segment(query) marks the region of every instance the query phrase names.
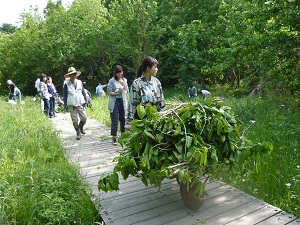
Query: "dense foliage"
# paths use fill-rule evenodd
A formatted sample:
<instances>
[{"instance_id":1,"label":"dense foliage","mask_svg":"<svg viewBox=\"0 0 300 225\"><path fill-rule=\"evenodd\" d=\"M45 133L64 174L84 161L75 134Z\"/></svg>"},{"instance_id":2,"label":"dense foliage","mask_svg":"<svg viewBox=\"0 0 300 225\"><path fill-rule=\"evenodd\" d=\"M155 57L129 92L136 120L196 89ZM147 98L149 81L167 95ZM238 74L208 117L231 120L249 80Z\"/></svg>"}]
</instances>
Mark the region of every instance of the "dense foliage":
<instances>
[{"instance_id":1,"label":"dense foliage","mask_svg":"<svg viewBox=\"0 0 300 225\"><path fill-rule=\"evenodd\" d=\"M258 153L263 153L270 152L272 148L271 144L267 142L262 143L254 143L246 138L239 130L239 122L231 108L217 101L209 101L204 104L200 102L190 103L182 103L165 111L158 113L155 106L147 106L146 108L139 106L138 111L139 117L144 119L132 121L132 130L126 132L120 138L120 142L123 148L119 156L114 159L117 163L112 173L108 174L105 173L101 175L98 185L99 189L106 191L118 190L118 172L120 172L123 178L127 179L129 175L140 177L143 183L148 187L148 183L160 187L163 179L177 176L178 180L184 184L188 182L192 185L197 184L198 188L194 191L201 195L205 188L205 182L201 182L201 177L208 176L213 180L220 170L220 168L227 170L234 168L235 165L244 163L245 160Z\"/></svg>"},{"instance_id":2,"label":"dense foliage","mask_svg":"<svg viewBox=\"0 0 300 225\"><path fill-rule=\"evenodd\" d=\"M24 13L20 16L22 22L18 28L6 24L2 24L0 35L0 82L4 84L7 79L11 79L20 87L24 94L35 94L34 82L38 74L44 72L53 77L53 81L60 89L65 74L69 66L73 66L82 71L82 79L88 80L88 85L95 87L98 82L104 83L108 81L114 64L121 63L125 68L129 83L133 80L138 64L145 55L152 55L158 59L160 63L159 77L164 86L177 84L185 86L192 82L196 82L202 86L217 83L228 84L238 86L249 85L253 90L256 86L281 90L287 89L293 94L298 94L299 86L299 16L299 1L289 1L215 0L211 1L199 0L108 0L104 1L94 0L75 0L67 10L62 6L61 1L54 2L50 0L44 11L45 15L38 15L36 8L32 8L30 13ZM6 88L2 85L1 93L7 92Z\"/></svg>"},{"instance_id":3,"label":"dense foliage","mask_svg":"<svg viewBox=\"0 0 300 225\"><path fill-rule=\"evenodd\" d=\"M75 164L70 164L62 145L58 133L52 129L51 121L46 118L41 111L39 104L31 101L27 98L24 105L11 105L6 103L3 98L0 98L1 107L0 111L1 123L0 130L1 134L0 151L0 224L24 224L33 225L56 224L91 224L100 223L98 212L88 192L88 185L84 183L79 174L79 169Z\"/></svg>"}]
</instances>

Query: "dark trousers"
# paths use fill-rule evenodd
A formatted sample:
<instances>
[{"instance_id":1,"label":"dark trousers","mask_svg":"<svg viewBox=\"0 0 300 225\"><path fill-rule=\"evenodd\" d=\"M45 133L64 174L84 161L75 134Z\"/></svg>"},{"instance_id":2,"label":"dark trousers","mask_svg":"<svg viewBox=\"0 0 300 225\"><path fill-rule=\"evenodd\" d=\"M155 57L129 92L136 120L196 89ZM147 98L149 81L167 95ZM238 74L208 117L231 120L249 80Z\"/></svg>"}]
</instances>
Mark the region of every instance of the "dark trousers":
<instances>
[{"instance_id":1,"label":"dark trousers","mask_svg":"<svg viewBox=\"0 0 300 225\"><path fill-rule=\"evenodd\" d=\"M118 124L120 120L120 126L121 132L125 132L125 127L124 129L125 123L125 113L124 109L123 102L122 98L117 98L115 104L114 109L112 113L110 113L111 121L111 135L113 136L117 136Z\"/></svg>"},{"instance_id":2,"label":"dark trousers","mask_svg":"<svg viewBox=\"0 0 300 225\"><path fill-rule=\"evenodd\" d=\"M49 100L50 106L50 113L49 111L50 116L55 116L55 97L50 97L50 102Z\"/></svg>"},{"instance_id":3,"label":"dark trousers","mask_svg":"<svg viewBox=\"0 0 300 225\"><path fill-rule=\"evenodd\" d=\"M50 111L50 101L47 99L45 98L43 99L44 103L44 111L47 117L49 117Z\"/></svg>"}]
</instances>

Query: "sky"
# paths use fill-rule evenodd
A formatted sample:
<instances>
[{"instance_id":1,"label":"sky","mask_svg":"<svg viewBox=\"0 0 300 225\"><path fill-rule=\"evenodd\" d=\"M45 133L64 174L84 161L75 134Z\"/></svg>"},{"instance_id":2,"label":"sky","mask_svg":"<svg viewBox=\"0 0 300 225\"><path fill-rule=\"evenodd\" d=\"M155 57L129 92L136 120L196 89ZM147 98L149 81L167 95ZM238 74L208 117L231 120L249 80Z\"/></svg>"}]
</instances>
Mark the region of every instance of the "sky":
<instances>
[{"instance_id":1,"label":"sky","mask_svg":"<svg viewBox=\"0 0 300 225\"><path fill-rule=\"evenodd\" d=\"M33 5L37 5L39 8L40 13L42 16L43 9L46 7L48 0L0 0L0 25L1 27L3 23L7 23L12 24L17 27L20 16L21 13L25 12L29 12L30 6ZM71 0L62 0L63 5L65 6L71 3L73 1ZM56 0L51 1L56 2Z\"/></svg>"}]
</instances>

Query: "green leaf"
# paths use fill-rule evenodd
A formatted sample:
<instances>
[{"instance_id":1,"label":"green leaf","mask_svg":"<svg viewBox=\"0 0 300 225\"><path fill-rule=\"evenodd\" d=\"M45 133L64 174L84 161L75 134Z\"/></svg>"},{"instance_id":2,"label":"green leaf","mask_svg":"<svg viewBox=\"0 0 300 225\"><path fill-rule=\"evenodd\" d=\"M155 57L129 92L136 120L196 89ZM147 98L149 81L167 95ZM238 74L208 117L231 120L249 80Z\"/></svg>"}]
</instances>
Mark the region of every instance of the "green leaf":
<instances>
[{"instance_id":1,"label":"green leaf","mask_svg":"<svg viewBox=\"0 0 300 225\"><path fill-rule=\"evenodd\" d=\"M105 186L108 191L112 191L113 189L112 190L111 186L109 182L107 182Z\"/></svg>"},{"instance_id":2,"label":"green leaf","mask_svg":"<svg viewBox=\"0 0 300 225\"><path fill-rule=\"evenodd\" d=\"M219 135L223 133L223 124L222 120L218 120L217 123L217 134Z\"/></svg>"},{"instance_id":3,"label":"green leaf","mask_svg":"<svg viewBox=\"0 0 300 225\"><path fill-rule=\"evenodd\" d=\"M189 181L189 177L187 172L185 170L181 169L178 171L178 178L181 182L185 183Z\"/></svg>"},{"instance_id":4,"label":"green leaf","mask_svg":"<svg viewBox=\"0 0 300 225\"><path fill-rule=\"evenodd\" d=\"M101 174L99 180L103 180L107 178L108 176L109 178L109 174L104 172L104 173Z\"/></svg>"},{"instance_id":5,"label":"green leaf","mask_svg":"<svg viewBox=\"0 0 300 225\"><path fill-rule=\"evenodd\" d=\"M187 164L189 164L194 156L195 152L195 149L197 148L193 147L189 149L186 156L186 160Z\"/></svg>"},{"instance_id":6,"label":"green leaf","mask_svg":"<svg viewBox=\"0 0 300 225\"><path fill-rule=\"evenodd\" d=\"M200 182L194 185L197 185L197 187L193 193L195 194L200 198L203 193L204 193L206 185L206 183Z\"/></svg>"},{"instance_id":7,"label":"green leaf","mask_svg":"<svg viewBox=\"0 0 300 225\"><path fill-rule=\"evenodd\" d=\"M181 142L177 142L179 143L175 143L175 146L179 153L182 154L183 150L183 147Z\"/></svg>"},{"instance_id":8,"label":"green leaf","mask_svg":"<svg viewBox=\"0 0 300 225\"><path fill-rule=\"evenodd\" d=\"M140 104L137 106L137 112L140 119L142 119L146 116L146 112L144 107Z\"/></svg>"},{"instance_id":9,"label":"green leaf","mask_svg":"<svg viewBox=\"0 0 300 225\"><path fill-rule=\"evenodd\" d=\"M224 143L226 139L226 136L224 135L218 135L217 138L218 141L222 143Z\"/></svg>"},{"instance_id":10,"label":"green leaf","mask_svg":"<svg viewBox=\"0 0 300 225\"><path fill-rule=\"evenodd\" d=\"M207 166L207 155L208 151L207 147L205 147L202 149L199 165L201 166L199 167Z\"/></svg>"},{"instance_id":11,"label":"green leaf","mask_svg":"<svg viewBox=\"0 0 300 225\"><path fill-rule=\"evenodd\" d=\"M152 140L157 141L156 137L149 132L150 131L144 130L144 132L146 135L147 136L151 138Z\"/></svg>"},{"instance_id":12,"label":"green leaf","mask_svg":"<svg viewBox=\"0 0 300 225\"><path fill-rule=\"evenodd\" d=\"M113 190L119 190L119 178L117 173L114 173L110 175L109 180L110 185Z\"/></svg>"},{"instance_id":13,"label":"green leaf","mask_svg":"<svg viewBox=\"0 0 300 225\"><path fill-rule=\"evenodd\" d=\"M147 180L148 173L144 173L142 176L141 180L145 186L148 186L148 178Z\"/></svg>"},{"instance_id":14,"label":"green leaf","mask_svg":"<svg viewBox=\"0 0 300 225\"><path fill-rule=\"evenodd\" d=\"M190 111L186 111L183 115L180 116L183 121L184 121L191 116L191 112Z\"/></svg>"},{"instance_id":15,"label":"green leaf","mask_svg":"<svg viewBox=\"0 0 300 225\"><path fill-rule=\"evenodd\" d=\"M161 133L157 133L156 136L158 142L162 142L164 138L164 135Z\"/></svg>"},{"instance_id":16,"label":"green leaf","mask_svg":"<svg viewBox=\"0 0 300 225\"><path fill-rule=\"evenodd\" d=\"M151 170L149 174L149 180L150 184L155 184L156 182L157 177L157 173L153 170Z\"/></svg>"},{"instance_id":17,"label":"green leaf","mask_svg":"<svg viewBox=\"0 0 300 225\"><path fill-rule=\"evenodd\" d=\"M186 139L186 147L188 148L192 145L193 139L193 137L191 136L187 136Z\"/></svg>"}]
</instances>

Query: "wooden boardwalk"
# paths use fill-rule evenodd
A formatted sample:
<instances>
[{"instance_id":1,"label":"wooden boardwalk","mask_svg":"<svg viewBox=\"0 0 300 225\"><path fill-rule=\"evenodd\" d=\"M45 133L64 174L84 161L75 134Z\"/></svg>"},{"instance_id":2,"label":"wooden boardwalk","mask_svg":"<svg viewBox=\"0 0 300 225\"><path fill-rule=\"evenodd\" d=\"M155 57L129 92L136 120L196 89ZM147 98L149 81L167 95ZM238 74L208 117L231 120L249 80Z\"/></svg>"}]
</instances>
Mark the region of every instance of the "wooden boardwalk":
<instances>
[{"instance_id":1,"label":"wooden boardwalk","mask_svg":"<svg viewBox=\"0 0 300 225\"><path fill-rule=\"evenodd\" d=\"M195 224L218 225L224 224L233 225L251 225L255 224L266 225L281 225L285 224L294 225L300 225L300 219L297 218L267 203L255 198L219 181L208 183L206 189L208 196L203 205L199 210L193 211L186 208L183 203L180 196L179 186L175 179L171 180L164 180L160 190L152 186L146 187L138 178L130 177L126 180L120 179L120 190L106 193L102 191L99 192L97 186L100 173L112 171L114 164L111 160L119 154L117 152L121 146L112 146L110 139L110 129L95 120L89 119L86 125L86 133L79 142L75 138L75 132L68 114L59 113L52 121L56 129L61 131L61 136L71 162L78 164L81 169L81 173L86 182L90 184L90 188L95 198L100 200L101 207L99 212L106 225L112 224L117 225L190 225Z\"/></svg>"}]
</instances>

